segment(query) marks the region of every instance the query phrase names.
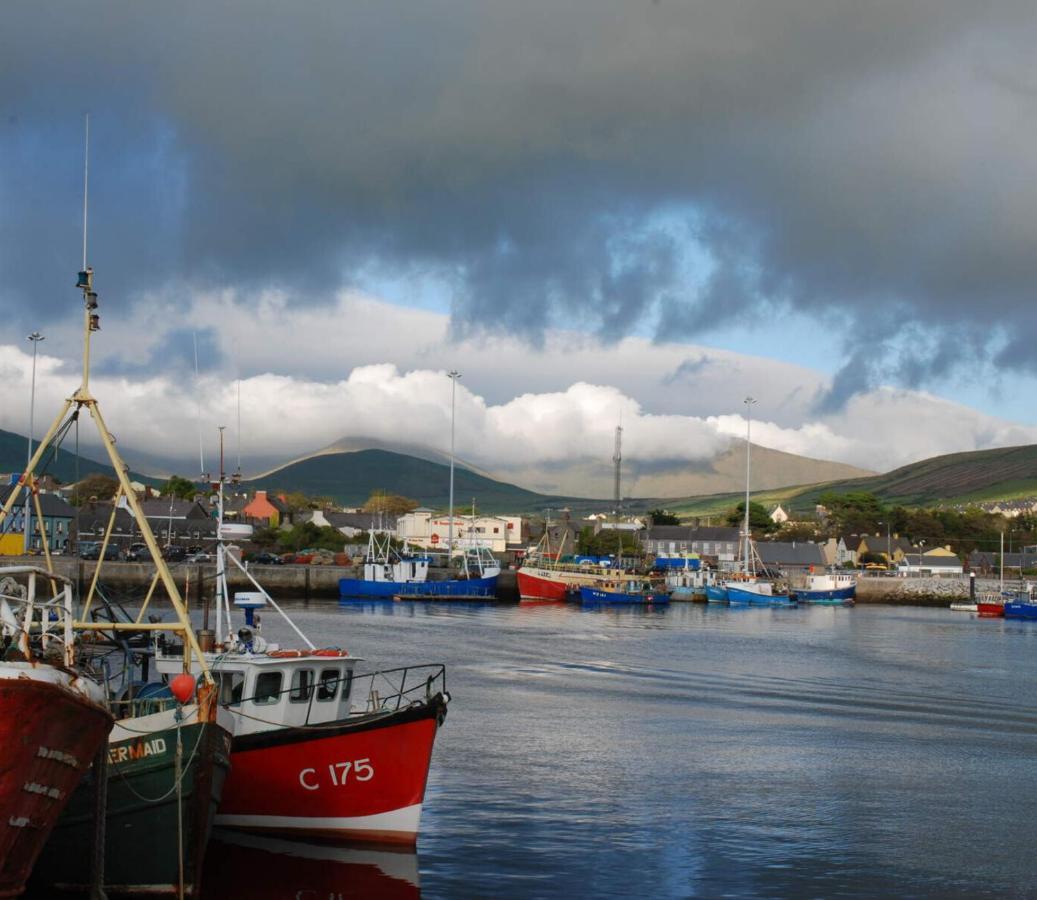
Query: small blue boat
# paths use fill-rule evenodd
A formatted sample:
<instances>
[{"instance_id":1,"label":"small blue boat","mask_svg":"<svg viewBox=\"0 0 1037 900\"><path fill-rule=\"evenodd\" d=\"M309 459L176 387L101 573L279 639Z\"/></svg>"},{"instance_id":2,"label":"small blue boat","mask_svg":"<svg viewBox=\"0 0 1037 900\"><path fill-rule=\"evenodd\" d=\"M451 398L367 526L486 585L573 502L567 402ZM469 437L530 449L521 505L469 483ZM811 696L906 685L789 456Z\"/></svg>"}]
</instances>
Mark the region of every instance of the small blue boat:
<instances>
[{"instance_id":1,"label":"small blue boat","mask_svg":"<svg viewBox=\"0 0 1037 900\"><path fill-rule=\"evenodd\" d=\"M627 585L624 589L580 586L580 598L582 603L587 604L660 604L669 602L669 596L663 592L651 590L649 584L639 585L635 582Z\"/></svg>"}]
</instances>

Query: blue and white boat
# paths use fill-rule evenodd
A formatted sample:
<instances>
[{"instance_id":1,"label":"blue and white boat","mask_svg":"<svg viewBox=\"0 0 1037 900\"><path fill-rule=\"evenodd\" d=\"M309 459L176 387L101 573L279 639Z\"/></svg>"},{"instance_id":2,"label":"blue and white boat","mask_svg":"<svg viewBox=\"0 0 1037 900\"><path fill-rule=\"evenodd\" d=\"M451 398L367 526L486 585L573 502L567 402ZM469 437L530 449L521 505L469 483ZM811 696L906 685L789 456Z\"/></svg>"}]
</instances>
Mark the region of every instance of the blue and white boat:
<instances>
[{"instance_id":1,"label":"blue and white boat","mask_svg":"<svg viewBox=\"0 0 1037 900\"><path fill-rule=\"evenodd\" d=\"M594 586L580 586L580 601L585 605L608 604L655 604L668 603L670 598L665 592L652 589L649 582L624 582L621 586L619 583Z\"/></svg>"},{"instance_id":2,"label":"blue and white boat","mask_svg":"<svg viewBox=\"0 0 1037 900\"><path fill-rule=\"evenodd\" d=\"M774 584L769 580L753 576L747 579L729 580L725 584L729 605L778 606L795 606L795 601L787 591L775 590Z\"/></svg>"},{"instance_id":3,"label":"blue and white boat","mask_svg":"<svg viewBox=\"0 0 1037 900\"><path fill-rule=\"evenodd\" d=\"M725 604L729 603L726 586L722 584L712 584L705 587L705 592L708 604Z\"/></svg>"},{"instance_id":4,"label":"blue and white boat","mask_svg":"<svg viewBox=\"0 0 1037 900\"><path fill-rule=\"evenodd\" d=\"M814 604L850 606L854 604L857 584L857 577L855 573L839 572L816 573L809 572L802 587L796 586L792 587L792 593L797 602Z\"/></svg>"},{"instance_id":5,"label":"blue and white boat","mask_svg":"<svg viewBox=\"0 0 1037 900\"><path fill-rule=\"evenodd\" d=\"M1004 618L1009 619L1037 620L1037 598L1028 587L1012 595L1006 596L1004 604Z\"/></svg>"},{"instance_id":6,"label":"blue and white boat","mask_svg":"<svg viewBox=\"0 0 1037 900\"><path fill-rule=\"evenodd\" d=\"M391 599L395 597L485 597L490 600L495 597L501 565L486 548L479 547L467 549L461 557L460 574L456 577L440 580L429 580L430 557L411 554L393 547L388 535L378 536L372 532L361 578L343 578L339 580L339 593L341 599Z\"/></svg>"}]
</instances>

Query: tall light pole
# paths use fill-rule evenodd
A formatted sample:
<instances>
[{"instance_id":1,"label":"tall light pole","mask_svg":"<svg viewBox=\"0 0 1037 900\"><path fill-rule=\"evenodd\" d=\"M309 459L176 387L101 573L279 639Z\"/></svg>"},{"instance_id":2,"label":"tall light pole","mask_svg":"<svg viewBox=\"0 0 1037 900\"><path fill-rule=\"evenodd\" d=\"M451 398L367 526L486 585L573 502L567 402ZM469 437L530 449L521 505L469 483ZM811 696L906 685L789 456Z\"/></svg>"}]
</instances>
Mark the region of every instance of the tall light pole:
<instances>
[{"instance_id":1,"label":"tall light pole","mask_svg":"<svg viewBox=\"0 0 1037 900\"><path fill-rule=\"evenodd\" d=\"M34 435L34 405L37 357L38 343L46 338L40 332L35 331L26 337L32 343L33 351L30 402L29 430L27 456L27 470L32 458ZM26 484L24 520L24 549L27 554L29 552L31 539L31 497L33 493L33 484Z\"/></svg>"},{"instance_id":2,"label":"tall light pole","mask_svg":"<svg viewBox=\"0 0 1037 900\"><path fill-rule=\"evenodd\" d=\"M747 575L751 569L750 514L749 508L750 500L750 472L751 450L751 408L757 401L748 395L744 401L746 409L746 423L747 427L746 438L746 480L744 518L744 545L743 570Z\"/></svg>"},{"instance_id":3,"label":"tall light pole","mask_svg":"<svg viewBox=\"0 0 1037 900\"><path fill-rule=\"evenodd\" d=\"M887 568L891 566L893 561L891 551L890 523L880 521L876 523L880 525L885 524L887 532Z\"/></svg>"},{"instance_id":4,"label":"tall light pole","mask_svg":"<svg viewBox=\"0 0 1037 900\"><path fill-rule=\"evenodd\" d=\"M451 370L448 374L452 384L451 393L451 422L450 455L449 501L448 524L448 566L452 560L454 543L454 525L453 521L454 509L454 479L455 457L455 416L456 384L461 375L457 370Z\"/></svg>"}]
</instances>

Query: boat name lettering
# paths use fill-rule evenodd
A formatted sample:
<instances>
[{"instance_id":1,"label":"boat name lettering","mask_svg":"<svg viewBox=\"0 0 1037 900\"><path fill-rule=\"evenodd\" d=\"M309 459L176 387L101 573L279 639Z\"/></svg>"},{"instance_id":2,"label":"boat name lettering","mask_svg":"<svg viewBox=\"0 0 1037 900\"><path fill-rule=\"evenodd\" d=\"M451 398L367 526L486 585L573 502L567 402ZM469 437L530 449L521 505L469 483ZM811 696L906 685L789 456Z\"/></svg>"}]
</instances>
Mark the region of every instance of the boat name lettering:
<instances>
[{"instance_id":1,"label":"boat name lettering","mask_svg":"<svg viewBox=\"0 0 1037 900\"><path fill-rule=\"evenodd\" d=\"M374 776L374 769L369 758L362 758L357 760L332 763L327 766L328 775L332 786L345 786L352 771L354 780L362 782L370 781ZM303 768L299 774L299 783L305 790L312 791L320 790L321 784L316 768Z\"/></svg>"},{"instance_id":2,"label":"boat name lettering","mask_svg":"<svg viewBox=\"0 0 1037 900\"><path fill-rule=\"evenodd\" d=\"M51 787L34 782L29 782L24 784L22 789L28 793L44 795L52 799L61 799L65 794L59 789Z\"/></svg>"},{"instance_id":3,"label":"boat name lettering","mask_svg":"<svg viewBox=\"0 0 1037 900\"><path fill-rule=\"evenodd\" d=\"M156 738L149 740L140 739L129 745L123 745L109 748L109 761L115 763L131 761L164 754L167 750L167 745L164 738Z\"/></svg>"},{"instance_id":4,"label":"boat name lettering","mask_svg":"<svg viewBox=\"0 0 1037 900\"><path fill-rule=\"evenodd\" d=\"M79 762L76 757L63 751L42 746L38 746L37 757L40 758L53 760L73 768L79 769Z\"/></svg>"}]
</instances>

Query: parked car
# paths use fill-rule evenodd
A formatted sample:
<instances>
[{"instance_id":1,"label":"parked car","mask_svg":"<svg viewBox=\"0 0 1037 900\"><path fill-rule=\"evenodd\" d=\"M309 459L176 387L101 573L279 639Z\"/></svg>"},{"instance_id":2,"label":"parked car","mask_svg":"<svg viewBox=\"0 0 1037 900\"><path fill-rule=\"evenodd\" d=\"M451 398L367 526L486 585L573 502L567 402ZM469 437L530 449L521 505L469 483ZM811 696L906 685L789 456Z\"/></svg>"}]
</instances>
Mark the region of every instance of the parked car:
<instances>
[{"instance_id":1,"label":"parked car","mask_svg":"<svg viewBox=\"0 0 1037 900\"><path fill-rule=\"evenodd\" d=\"M184 561L187 556L187 549L180 545L167 545L162 548L162 556L166 561L175 562Z\"/></svg>"},{"instance_id":2,"label":"parked car","mask_svg":"<svg viewBox=\"0 0 1037 900\"><path fill-rule=\"evenodd\" d=\"M146 561L151 557L146 543L134 543L129 546L125 555L125 560L133 562Z\"/></svg>"},{"instance_id":3,"label":"parked car","mask_svg":"<svg viewBox=\"0 0 1037 900\"><path fill-rule=\"evenodd\" d=\"M265 552L258 552L249 559L250 563L265 565L280 565L283 563L282 559L273 553Z\"/></svg>"},{"instance_id":4,"label":"parked car","mask_svg":"<svg viewBox=\"0 0 1037 900\"><path fill-rule=\"evenodd\" d=\"M198 552L190 553L186 558L185 562L192 563L211 563L214 559L214 555L200 551Z\"/></svg>"},{"instance_id":5,"label":"parked car","mask_svg":"<svg viewBox=\"0 0 1037 900\"><path fill-rule=\"evenodd\" d=\"M102 545L99 541L93 543L85 544L81 543L80 548L79 555L81 559L90 560L100 560L101 549ZM118 547L114 544L110 544L105 548L104 559L107 561L117 561L121 559L121 554Z\"/></svg>"}]
</instances>

